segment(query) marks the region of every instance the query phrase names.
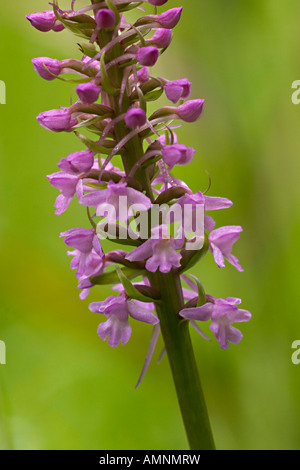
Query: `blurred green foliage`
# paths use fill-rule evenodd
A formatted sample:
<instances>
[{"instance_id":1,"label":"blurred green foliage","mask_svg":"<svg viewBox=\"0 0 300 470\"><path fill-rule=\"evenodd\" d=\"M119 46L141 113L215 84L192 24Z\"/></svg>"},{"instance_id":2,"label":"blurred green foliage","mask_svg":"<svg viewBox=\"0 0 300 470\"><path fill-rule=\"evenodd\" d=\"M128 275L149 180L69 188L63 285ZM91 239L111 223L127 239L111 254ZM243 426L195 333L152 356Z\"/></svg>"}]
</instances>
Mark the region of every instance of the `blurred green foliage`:
<instances>
[{"instance_id":1,"label":"blurred green foliage","mask_svg":"<svg viewBox=\"0 0 300 470\"><path fill-rule=\"evenodd\" d=\"M178 133L181 141L198 150L191 166L177 169L176 173L195 190L207 188L207 170L213 179L210 194L229 197L235 204L232 208L216 215L217 226L241 224L245 229L235 251L246 271L240 274L231 266L219 271L209 254L195 270L209 293L218 296L235 296L243 298L243 307L253 312L253 320L241 328L246 336L240 344L222 352L217 342L207 343L192 332L195 349L218 449L300 449L300 404L299 399L300 367L291 363L291 343L300 336L299 293L299 139L300 108L291 103L291 83L300 78L299 0L203 0L169 1L170 8L185 3L181 24L176 29L173 44L157 66L158 74L173 80L185 76L193 81L193 97L206 98L205 112L199 124L185 125ZM0 227L1 247L0 339L7 345L7 365L0 365L1 413L0 448L31 449L181 449L187 446L167 359L158 366L154 360L140 388L135 392L134 386L142 366L151 330L135 321L131 340L126 346L112 349L97 337L98 316L89 312L88 301L105 299L110 291L101 287L94 289L88 300L81 303L64 245L58 236L61 231L87 223L85 211L73 202L68 212L59 217L54 215L53 203L57 193L47 182L45 175L54 172L59 159L81 148L73 135L53 134L39 127L35 118L39 112L69 104L71 88L59 81L45 82L34 73L30 58L41 56L57 58L79 57L75 39L68 32L43 34L33 29L25 19L25 14L48 9L47 1L29 0L22 2L1 4L1 77L7 85L7 105L0 105L1 203Z\"/></svg>"}]
</instances>

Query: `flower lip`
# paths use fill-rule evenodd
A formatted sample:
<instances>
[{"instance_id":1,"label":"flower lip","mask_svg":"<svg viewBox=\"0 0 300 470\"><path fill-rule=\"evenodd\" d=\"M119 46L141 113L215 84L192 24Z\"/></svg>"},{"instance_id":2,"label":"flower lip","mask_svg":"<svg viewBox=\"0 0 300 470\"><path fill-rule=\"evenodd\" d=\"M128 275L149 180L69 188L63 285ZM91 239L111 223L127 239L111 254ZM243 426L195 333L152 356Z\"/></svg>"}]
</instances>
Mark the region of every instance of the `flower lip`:
<instances>
[{"instance_id":1,"label":"flower lip","mask_svg":"<svg viewBox=\"0 0 300 470\"><path fill-rule=\"evenodd\" d=\"M167 273L171 271L173 267L178 268L180 267L181 254L176 251L182 248L184 240L180 238L176 239L170 237L169 231L167 225L161 225L152 229L152 236L142 245L135 249L126 256L126 259L130 261L143 261L147 260L145 267L150 272L155 272L158 270L163 273Z\"/></svg>"}]
</instances>

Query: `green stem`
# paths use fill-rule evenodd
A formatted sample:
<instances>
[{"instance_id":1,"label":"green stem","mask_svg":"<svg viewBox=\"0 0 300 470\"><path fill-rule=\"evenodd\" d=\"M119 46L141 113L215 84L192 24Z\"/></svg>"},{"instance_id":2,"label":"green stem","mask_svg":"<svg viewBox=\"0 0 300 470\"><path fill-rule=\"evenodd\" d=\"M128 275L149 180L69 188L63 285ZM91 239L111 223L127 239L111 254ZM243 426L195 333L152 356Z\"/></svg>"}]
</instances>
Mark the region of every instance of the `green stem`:
<instances>
[{"instance_id":1,"label":"green stem","mask_svg":"<svg viewBox=\"0 0 300 470\"><path fill-rule=\"evenodd\" d=\"M182 292L179 275L171 272L167 274L157 273L151 276L151 282L153 286L160 290L162 299L161 303L157 307L157 311L160 321L161 330L166 348L180 407L190 447L193 450L213 450L215 447L203 392L199 376L189 332L189 323L178 316L178 313L183 304Z\"/></svg>"}]
</instances>

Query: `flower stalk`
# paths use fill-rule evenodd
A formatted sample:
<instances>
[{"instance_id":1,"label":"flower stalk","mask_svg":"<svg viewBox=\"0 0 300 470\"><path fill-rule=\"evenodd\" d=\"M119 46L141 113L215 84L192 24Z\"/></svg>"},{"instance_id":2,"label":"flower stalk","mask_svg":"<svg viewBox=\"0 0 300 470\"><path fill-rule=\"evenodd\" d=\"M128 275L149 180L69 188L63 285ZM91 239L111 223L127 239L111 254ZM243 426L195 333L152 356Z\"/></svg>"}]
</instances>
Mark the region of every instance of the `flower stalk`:
<instances>
[{"instance_id":1,"label":"flower stalk","mask_svg":"<svg viewBox=\"0 0 300 470\"><path fill-rule=\"evenodd\" d=\"M157 311L160 322L161 330L172 373L181 412L189 444L191 450L214 450L215 446L204 395L192 346L189 330L189 323L185 321L179 316L179 312L183 305L184 301L179 277L172 273L164 274L153 274L153 285L157 287L160 286L161 298L161 302L157 307Z\"/></svg>"}]
</instances>

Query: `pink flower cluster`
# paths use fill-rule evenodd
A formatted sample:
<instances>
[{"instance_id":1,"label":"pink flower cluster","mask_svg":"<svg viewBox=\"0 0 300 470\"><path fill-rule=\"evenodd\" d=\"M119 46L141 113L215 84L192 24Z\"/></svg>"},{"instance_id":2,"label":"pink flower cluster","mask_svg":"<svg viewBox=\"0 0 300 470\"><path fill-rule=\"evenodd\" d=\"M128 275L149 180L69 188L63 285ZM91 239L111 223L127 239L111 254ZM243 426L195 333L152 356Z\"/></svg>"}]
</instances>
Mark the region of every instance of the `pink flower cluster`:
<instances>
[{"instance_id":1,"label":"pink flower cluster","mask_svg":"<svg viewBox=\"0 0 300 470\"><path fill-rule=\"evenodd\" d=\"M92 287L98 284L115 284L120 294L90 305L90 311L105 315L106 321L99 326L98 335L114 347L129 340L131 333L129 318L154 325L156 338L160 320L154 312L159 297L150 280L158 273L175 273L188 287L181 287L185 301L184 307L179 307L178 315L187 320L207 338L195 321L210 322L209 328L222 348L227 348L230 342L236 345L242 338L241 332L233 327L232 323L248 321L251 317L250 312L237 308L241 300L234 298L218 299L203 293L200 281L186 273L207 251L211 252L218 267L223 269L226 260L238 270L242 271L239 261L231 252L243 229L239 226L228 226L217 228L214 219L207 213L229 208L233 203L227 198L210 196L200 191L194 193L184 182L171 175L174 167L191 163L195 157L196 150L178 141L172 122L194 123L202 117L205 99L191 99L192 85L187 78L172 80L154 77L150 67L154 66L163 51L170 46L173 31L182 16L182 8L173 8L158 14L157 7L166 4L168 0L147 0L155 9L154 13L142 16L132 25L125 20L126 11L139 6L139 1L123 2L112 0L89 5L76 11L74 0L70 10L63 11L54 5L53 10L26 16L31 24L40 31L60 31L67 29L83 38L80 47L82 58L60 60L43 57L33 59L34 70L44 79L50 81L57 79L69 80L76 83L77 100L70 106L39 113L37 120L41 126L54 132L72 132L79 141L81 149L61 159L58 164L59 171L48 176L48 180L60 193L55 202L56 214L63 214L75 196L80 205L88 210L90 228L73 228L61 234L67 246L74 250L67 253L72 256L71 268L76 271L82 298L86 297ZM119 237L115 242L133 247L132 251L116 250L105 254L100 243L101 236L114 224L118 235L138 217L147 215L153 204L164 203L170 208L176 203L182 207L189 204L194 214L201 205L204 209L205 237L200 249L189 253L186 248L187 238L170 235L170 227L162 221L150 229L148 239ZM171 103L148 115L148 104L164 95ZM120 197L127 197L128 205L122 210L118 209ZM122 165L113 165L112 161L116 155L121 156ZM143 208L134 213L129 209L132 205ZM195 240L201 234L194 232ZM109 207L116 209L110 213Z\"/></svg>"}]
</instances>

